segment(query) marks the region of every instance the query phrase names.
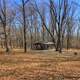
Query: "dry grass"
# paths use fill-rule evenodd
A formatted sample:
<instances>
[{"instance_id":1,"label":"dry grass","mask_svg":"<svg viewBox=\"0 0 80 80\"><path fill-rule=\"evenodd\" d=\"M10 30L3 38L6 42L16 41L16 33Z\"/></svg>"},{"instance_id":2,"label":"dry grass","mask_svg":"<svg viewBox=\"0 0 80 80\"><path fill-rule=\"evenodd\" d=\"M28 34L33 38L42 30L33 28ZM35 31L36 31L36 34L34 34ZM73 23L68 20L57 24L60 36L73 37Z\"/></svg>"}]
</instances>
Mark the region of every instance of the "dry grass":
<instances>
[{"instance_id":1,"label":"dry grass","mask_svg":"<svg viewBox=\"0 0 80 80\"><path fill-rule=\"evenodd\" d=\"M26 53L20 52L24 50L16 50L18 49L15 50L8 55L7 53L7 56L4 52L4 50L1 50L0 55L0 80L79 80L80 78L80 51L78 50L62 51L64 52L62 54L59 54L59 53L52 50L48 51L29 51ZM76 55L74 55L74 53L75 51L79 53Z\"/></svg>"}]
</instances>

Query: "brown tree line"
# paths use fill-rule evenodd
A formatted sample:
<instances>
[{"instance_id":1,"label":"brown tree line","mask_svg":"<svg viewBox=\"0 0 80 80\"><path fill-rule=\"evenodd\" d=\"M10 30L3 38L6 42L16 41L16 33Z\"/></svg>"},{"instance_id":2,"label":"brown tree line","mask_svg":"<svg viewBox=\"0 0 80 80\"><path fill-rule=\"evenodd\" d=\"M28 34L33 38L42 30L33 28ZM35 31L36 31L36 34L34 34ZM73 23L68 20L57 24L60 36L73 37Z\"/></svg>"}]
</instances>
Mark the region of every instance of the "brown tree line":
<instances>
[{"instance_id":1,"label":"brown tree line","mask_svg":"<svg viewBox=\"0 0 80 80\"><path fill-rule=\"evenodd\" d=\"M77 8L77 5L76 5L71 2L70 4L68 0L57 0L57 3L56 0L52 0L44 1L46 0L40 1L34 0L19 0L18 2L15 0L0 0L0 41L1 47L5 47L7 53L8 52L9 52L11 48L23 48L25 53L26 51L27 53L27 48L31 48L32 47L32 43L37 42L45 42L52 41L54 44L55 50L60 52L61 53L63 48L67 47L66 48L68 49L73 47L72 42L73 41L75 41L76 45L75 48L80 48L77 45L80 40L80 34L79 36L80 29L80 25L79 25L80 20L78 18L76 23L75 17L77 9L74 8ZM77 25L78 23L78 26L75 25Z\"/></svg>"}]
</instances>

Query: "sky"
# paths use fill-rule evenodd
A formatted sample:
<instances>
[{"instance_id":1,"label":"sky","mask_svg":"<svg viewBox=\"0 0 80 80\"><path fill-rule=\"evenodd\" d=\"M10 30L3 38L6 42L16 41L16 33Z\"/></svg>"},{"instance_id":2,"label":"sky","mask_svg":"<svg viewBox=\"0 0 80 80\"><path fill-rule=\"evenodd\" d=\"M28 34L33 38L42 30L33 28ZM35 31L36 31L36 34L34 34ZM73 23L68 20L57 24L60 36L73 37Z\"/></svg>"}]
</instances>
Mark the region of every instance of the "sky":
<instances>
[{"instance_id":1,"label":"sky","mask_svg":"<svg viewBox=\"0 0 80 80\"><path fill-rule=\"evenodd\" d=\"M75 14L75 19L78 19L80 16L80 0L68 0L71 5L71 3L74 4L76 13ZM41 3L42 2L44 1L45 3L49 3L49 0L36 0L36 1ZM56 4L57 4L59 0L54 0ZM73 2L75 3L72 3Z\"/></svg>"},{"instance_id":2,"label":"sky","mask_svg":"<svg viewBox=\"0 0 80 80\"><path fill-rule=\"evenodd\" d=\"M70 4L72 1L76 3L78 5L74 5L77 7L73 9L76 9L75 22L76 20L76 27L78 26L77 22L78 24L77 20L80 16L80 0L68 0ZM14 1L18 4L19 4L21 0L8 0L9 5L13 7L10 8L14 8L15 3L12 2ZM49 0L40 0L36 0L39 7L39 3L42 3L44 1L45 3L49 3ZM46 16L47 20L46 18L47 25L49 25L49 15ZM59 0L54 0L56 3L57 4ZM33 1L34 1L35 0L33 0ZM49 10L48 9L48 11L49 11Z\"/></svg>"},{"instance_id":3,"label":"sky","mask_svg":"<svg viewBox=\"0 0 80 80\"><path fill-rule=\"evenodd\" d=\"M77 5L76 11L77 11L77 14L76 17L80 16L80 0L73 0L74 2L78 3L76 4ZM78 4L78 5L77 5Z\"/></svg>"},{"instance_id":4,"label":"sky","mask_svg":"<svg viewBox=\"0 0 80 80\"><path fill-rule=\"evenodd\" d=\"M76 9L75 7L76 11L75 17L76 21L80 16L80 0L68 0L71 5L71 3L72 1L78 4L77 6L75 3L75 5ZM39 3L45 2L43 3L49 3L49 0L36 0L39 7ZM9 0L10 3L14 3L12 2L15 1L17 4L20 3L21 0L13 0ZM57 4L59 0L54 0L56 3ZM47 16L47 19L49 19L47 14L46 18ZM13 6L15 4L10 4ZM33 1L34 1L35 0L33 0ZM47 11L48 11L48 10L47 9Z\"/></svg>"},{"instance_id":5,"label":"sky","mask_svg":"<svg viewBox=\"0 0 80 80\"><path fill-rule=\"evenodd\" d=\"M78 5L77 5L76 12L77 14L76 14L76 17L80 16L79 12L80 13L80 0L68 0L70 4L73 1L73 2L76 2ZM37 1L37 3L42 3L44 1L45 3L48 3L49 2L49 0L36 0ZM20 2L20 0L9 0L10 3L12 3L13 1L15 1L16 3L19 3ZM55 2L58 3L59 0L54 0ZM34 0L33 0L34 1ZM12 4L11 4L12 5ZM14 5L14 4L13 4ZM76 5L75 6L76 6Z\"/></svg>"}]
</instances>

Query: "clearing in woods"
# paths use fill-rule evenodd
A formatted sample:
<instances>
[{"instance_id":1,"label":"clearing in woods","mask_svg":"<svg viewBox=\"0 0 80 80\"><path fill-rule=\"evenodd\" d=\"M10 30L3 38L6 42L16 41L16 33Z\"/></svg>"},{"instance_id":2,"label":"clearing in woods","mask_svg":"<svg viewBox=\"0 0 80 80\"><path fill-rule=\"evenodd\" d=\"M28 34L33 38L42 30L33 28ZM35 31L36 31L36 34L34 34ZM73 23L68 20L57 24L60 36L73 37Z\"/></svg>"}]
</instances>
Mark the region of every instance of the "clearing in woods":
<instances>
[{"instance_id":1,"label":"clearing in woods","mask_svg":"<svg viewBox=\"0 0 80 80\"><path fill-rule=\"evenodd\" d=\"M24 54L24 53L19 50L15 50L8 55L6 53L5 55L3 51L0 52L0 80L80 80L80 51L78 50L63 51L62 55L61 53L60 55L59 53L52 50L46 51L28 51L28 52ZM76 54L75 56L74 52L78 52L77 56ZM20 53L18 52L20 51Z\"/></svg>"}]
</instances>

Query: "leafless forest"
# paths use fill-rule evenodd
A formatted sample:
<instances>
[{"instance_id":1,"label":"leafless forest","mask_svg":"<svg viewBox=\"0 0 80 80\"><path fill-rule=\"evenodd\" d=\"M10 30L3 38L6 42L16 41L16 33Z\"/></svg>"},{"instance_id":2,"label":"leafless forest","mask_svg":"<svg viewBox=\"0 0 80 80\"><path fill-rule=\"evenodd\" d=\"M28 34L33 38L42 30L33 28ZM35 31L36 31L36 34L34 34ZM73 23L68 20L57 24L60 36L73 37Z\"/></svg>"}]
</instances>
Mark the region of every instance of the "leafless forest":
<instances>
[{"instance_id":1,"label":"leafless forest","mask_svg":"<svg viewBox=\"0 0 80 80\"><path fill-rule=\"evenodd\" d=\"M27 48L31 48L32 44L35 42L53 42L56 50L57 51L61 52L63 48L69 49L70 48L75 48L79 49L80 47L79 42L80 44L80 33L79 35L80 29L80 19L78 15L78 10L76 9L80 8L80 6L74 1L73 0L70 4L68 0L63 0L61 1L59 0L56 2L52 0L44 1L46 0L41 1L31 0L18 0L20 1L12 0L14 1L8 0L1 0L0 3L0 44L1 48L5 48L7 53L9 51L13 48L23 48L25 53L27 50Z\"/></svg>"},{"instance_id":2,"label":"leafless forest","mask_svg":"<svg viewBox=\"0 0 80 80\"><path fill-rule=\"evenodd\" d=\"M79 0L0 0L0 80L80 80L80 53L80 10L80 2L78 3L77 1ZM43 50L33 50L34 44L39 44L40 47L42 44L50 44L48 43L52 43L54 44L53 48L45 50L44 51L44 47L42 46ZM73 67L73 69L70 68ZM18 71L22 70L21 71L21 72Z\"/></svg>"}]
</instances>

